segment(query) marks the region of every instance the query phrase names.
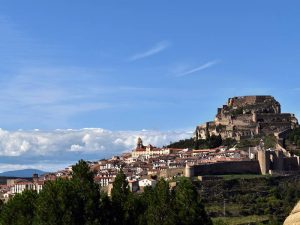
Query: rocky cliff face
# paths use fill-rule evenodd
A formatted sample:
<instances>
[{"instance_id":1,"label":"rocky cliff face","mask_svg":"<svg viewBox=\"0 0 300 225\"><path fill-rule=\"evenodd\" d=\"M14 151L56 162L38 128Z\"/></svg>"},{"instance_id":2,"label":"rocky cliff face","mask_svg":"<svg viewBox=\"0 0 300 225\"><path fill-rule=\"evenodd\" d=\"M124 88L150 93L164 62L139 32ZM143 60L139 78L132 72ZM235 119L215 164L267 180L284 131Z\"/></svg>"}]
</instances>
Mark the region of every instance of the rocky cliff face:
<instances>
[{"instance_id":1,"label":"rocky cliff face","mask_svg":"<svg viewBox=\"0 0 300 225\"><path fill-rule=\"evenodd\" d=\"M288 113L281 113L281 107L279 102L272 96L243 96L237 97L229 98L227 104L218 109L214 121L208 122L202 125L197 126L195 133L195 139L204 139L209 135L220 135L224 138L233 138L239 140L239 139L251 137L257 135L265 135L279 133L288 129L293 129L298 126L298 121L294 114Z\"/></svg>"},{"instance_id":2,"label":"rocky cliff face","mask_svg":"<svg viewBox=\"0 0 300 225\"><path fill-rule=\"evenodd\" d=\"M291 213L286 219L284 222L284 225L300 225L300 202L298 202L296 206L294 208Z\"/></svg>"}]
</instances>

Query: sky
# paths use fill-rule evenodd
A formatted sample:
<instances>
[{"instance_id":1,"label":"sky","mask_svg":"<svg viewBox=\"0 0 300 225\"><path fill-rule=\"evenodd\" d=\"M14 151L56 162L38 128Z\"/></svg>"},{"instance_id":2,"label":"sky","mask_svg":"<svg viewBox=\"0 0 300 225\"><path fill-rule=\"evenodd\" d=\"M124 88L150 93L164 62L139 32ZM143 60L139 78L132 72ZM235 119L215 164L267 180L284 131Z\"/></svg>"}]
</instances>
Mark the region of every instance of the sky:
<instances>
[{"instance_id":1,"label":"sky","mask_svg":"<svg viewBox=\"0 0 300 225\"><path fill-rule=\"evenodd\" d=\"M192 0L152 1L104 1L54 0L50 1L28 0L2 0L0 7L0 171L22 168L39 168L48 171L63 168L81 158L90 160L105 157L133 149L137 136L143 136L145 144L164 145L176 140L190 137L196 125L214 119L217 108L226 103L229 97L247 95L272 95L281 103L283 111L295 113L299 118L300 108L298 102L300 91L300 26L299 1L254 0L248 1L207 1Z\"/></svg>"}]
</instances>

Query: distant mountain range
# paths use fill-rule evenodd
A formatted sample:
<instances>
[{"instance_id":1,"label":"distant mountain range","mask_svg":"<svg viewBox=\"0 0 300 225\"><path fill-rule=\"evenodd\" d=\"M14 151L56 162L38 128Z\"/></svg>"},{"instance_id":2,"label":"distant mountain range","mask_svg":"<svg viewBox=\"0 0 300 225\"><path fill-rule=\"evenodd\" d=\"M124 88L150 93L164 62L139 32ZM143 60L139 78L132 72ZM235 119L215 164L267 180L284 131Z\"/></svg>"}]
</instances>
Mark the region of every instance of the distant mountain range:
<instances>
[{"instance_id":1,"label":"distant mountain range","mask_svg":"<svg viewBox=\"0 0 300 225\"><path fill-rule=\"evenodd\" d=\"M20 170L8 171L0 173L0 176L13 177L32 177L33 174L38 174L39 176L46 173L47 172L35 169L22 169L24 170Z\"/></svg>"}]
</instances>

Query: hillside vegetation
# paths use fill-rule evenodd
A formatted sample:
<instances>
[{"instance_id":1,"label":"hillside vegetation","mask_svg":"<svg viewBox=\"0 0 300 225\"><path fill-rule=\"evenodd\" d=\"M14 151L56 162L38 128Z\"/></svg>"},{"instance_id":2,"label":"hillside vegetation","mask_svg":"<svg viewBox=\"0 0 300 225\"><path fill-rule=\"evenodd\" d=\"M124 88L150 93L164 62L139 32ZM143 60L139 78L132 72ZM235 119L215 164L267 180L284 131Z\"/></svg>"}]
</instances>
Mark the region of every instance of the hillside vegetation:
<instances>
[{"instance_id":1,"label":"hillside vegetation","mask_svg":"<svg viewBox=\"0 0 300 225\"><path fill-rule=\"evenodd\" d=\"M205 205L208 213L216 224L247 224L251 222L255 224L259 224L263 222L266 224L282 224L284 220L289 214L296 203L300 198L300 177L299 175L280 177L256 175L257 176L240 176L242 175L233 176L226 176L221 180L212 180L201 182L197 182L198 189ZM225 202L225 218L224 215L224 200Z\"/></svg>"},{"instance_id":2,"label":"hillside vegetation","mask_svg":"<svg viewBox=\"0 0 300 225\"><path fill-rule=\"evenodd\" d=\"M285 143L286 148L293 154L300 155L300 128L295 128L287 137Z\"/></svg>"},{"instance_id":3,"label":"hillside vegetation","mask_svg":"<svg viewBox=\"0 0 300 225\"><path fill-rule=\"evenodd\" d=\"M218 147L222 145L226 146L230 146L230 147L236 144L237 142L233 139L227 138L229 139L222 140L221 136L219 134L218 136L212 135L206 139L202 139L196 140L193 138L182 140L170 144L166 147L175 148L180 148L199 149L203 149L214 148Z\"/></svg>"},{"instance_id":4,"label":"hillside vegetation","mask_svg":"<svg viewBox=\"0 0 300 225\"><path fill-rule=\"evenodd\" d=\"M164 180L159 180L155 188L146 188L143 193L139 194L130 192L128 186L125 175L122 171L116 176L110 198L106 193L100 192L99 186L93 182L93 173L90 171L87 163L81 160L72 168L73 172L71 179L58 179L55 181L48 181L38 195L35 191L25 191L21 194L17 194L6 203L0 205L0 224L3 225L159 225L194 225L198 224L209 225L213 223L207 215L203 205L195 187L189 179L182 178L174 190L170 190L168 182Z\"/></svg>"},{"instance_id":5,"label":"hillside vegetation","mask_svg":"<svg viewBox=\"0 0 300 225\"><path fill-rule=\"evenodd\" d=\"M175 148L181 148L198 149L202 149L215 148L221 146L226 146L230 148L236 145L237 148L245 148L258 146L261 139L263 139L265 144L265 148L274 148L276 145L277 141L275 136L274 135L262 136L255 136L251 138L243 139L239 141L235 141L237 140L231 138L223 139L222 139L220 135L217 136L213 135L206 139L202 139L196 140L193 138L182 140L170 144L166 147ZM300 134L299 137L300 139Z\"/></svg>"}]
</instances>

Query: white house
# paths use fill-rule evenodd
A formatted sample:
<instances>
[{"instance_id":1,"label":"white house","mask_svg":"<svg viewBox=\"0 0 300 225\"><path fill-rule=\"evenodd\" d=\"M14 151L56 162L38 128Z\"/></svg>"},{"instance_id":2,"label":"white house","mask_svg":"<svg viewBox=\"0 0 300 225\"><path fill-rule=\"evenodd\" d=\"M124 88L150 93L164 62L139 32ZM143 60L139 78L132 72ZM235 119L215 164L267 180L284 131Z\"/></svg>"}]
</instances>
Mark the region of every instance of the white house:
<instances>
[{"instance_id":1,"label":"white house","mask_svg":"<svg viewBox=\"0 0 300 225\"><path fill-rule=\"evenodd\" d=\"M143 188L147 186L151 186L153 189L156 185L157 181L152 179L143 179L139 181L139 187Z\"/></svg>"}]
</instances>

